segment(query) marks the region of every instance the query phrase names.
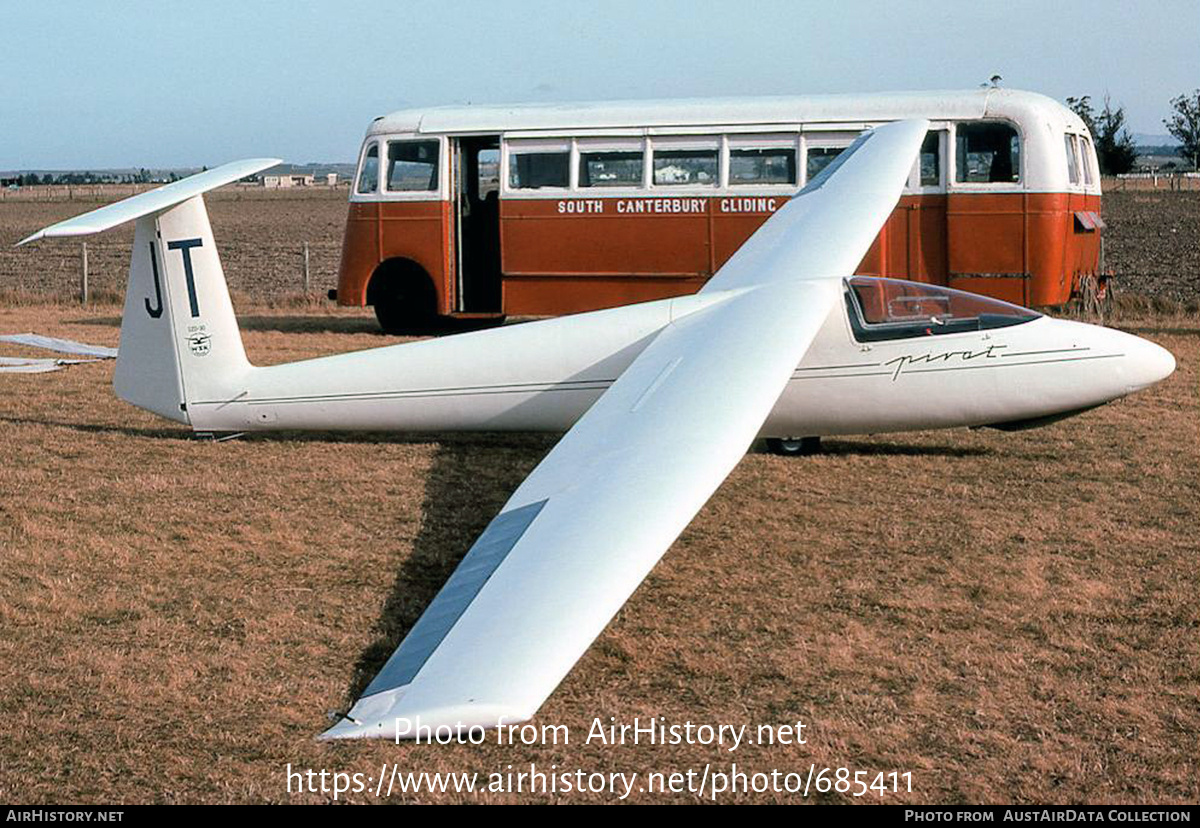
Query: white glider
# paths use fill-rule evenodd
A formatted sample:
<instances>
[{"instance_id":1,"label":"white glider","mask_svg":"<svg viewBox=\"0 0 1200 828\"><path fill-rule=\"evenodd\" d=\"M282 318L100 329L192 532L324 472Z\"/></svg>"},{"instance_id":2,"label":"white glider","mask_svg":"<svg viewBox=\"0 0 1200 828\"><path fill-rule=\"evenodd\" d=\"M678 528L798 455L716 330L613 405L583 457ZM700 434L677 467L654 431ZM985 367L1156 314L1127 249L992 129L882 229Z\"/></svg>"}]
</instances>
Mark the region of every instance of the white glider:
<instances>
[{"instance_id":1,"label":"white glider","mask_svg":"<svg viewBox=\"0 0 1200 828\"><path fill-rule=\"evenodd\" d=\"M1171 353L1148 341L1110 329L1058 320L994 300L928 285L851 276L897 202L929 125L909 120L869 130L760 228L697 295L268 367L252 367L245 357L201 193L276 163L266 160L229 165L46 229L32 238L94 232L134 218L137 223L114 387L129 402L208 432L290 429L500 430L567 431L563 438L513 494L349 713L323 736L331 738L414 736L416 724L443 733L525 721L537 710L758 437L775 438L964 426L1028 427L1063 418L1153 384L1174 371Z\"/></svg>"}]
</instances>

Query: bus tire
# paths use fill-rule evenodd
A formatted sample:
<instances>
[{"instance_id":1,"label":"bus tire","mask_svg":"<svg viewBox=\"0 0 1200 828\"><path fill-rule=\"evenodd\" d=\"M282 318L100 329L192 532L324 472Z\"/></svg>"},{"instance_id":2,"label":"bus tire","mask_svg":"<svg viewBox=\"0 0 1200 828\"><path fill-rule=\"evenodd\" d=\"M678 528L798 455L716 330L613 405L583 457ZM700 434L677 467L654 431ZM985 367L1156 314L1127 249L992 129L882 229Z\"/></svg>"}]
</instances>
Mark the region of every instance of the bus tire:
<instances>
[{"instance_id":1,"label":"bus tire","mask_svg":"<svg viewBox=\"0 0 1200 828\"><path fill-rule=\"evenodd\" d=\"M379 267L369 283L367 294L367 303L373 306L378 321L384 332L394 334L429 326L437 319L437 296L429 276L419 265L407 260L393 260L385 263Z\"/></svg>"},{"instance_id":2,"label":"bus tire","mask_svg":"<svg viewBox=\"0 0 1200 828\"><path fill-rule=\"evenodd\" d=\"M821 438L817 436L810 436L797 439L793 438L767 438L766 442L768 450L774 454L782 456L809 456L819 454L821 450Z\"/></svg>"}]
</instances>

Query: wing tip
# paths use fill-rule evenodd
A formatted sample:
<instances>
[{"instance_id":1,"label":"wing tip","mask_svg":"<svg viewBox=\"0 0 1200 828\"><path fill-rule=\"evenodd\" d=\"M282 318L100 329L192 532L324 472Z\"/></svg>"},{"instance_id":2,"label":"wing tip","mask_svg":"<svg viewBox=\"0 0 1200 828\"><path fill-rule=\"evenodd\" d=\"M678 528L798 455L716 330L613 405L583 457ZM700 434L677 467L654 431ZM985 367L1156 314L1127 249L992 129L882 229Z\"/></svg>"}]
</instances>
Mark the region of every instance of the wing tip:
<instances>
[{"instance_id":1,"label":"wing tip","mask_svg":"<svg viewBox=\"0 0 1200 828\"><path fill-rule=\"evenodd\" d=\"M373 723L374 727L370 727L365 722L351 719L345 714L338 722L317 736L316 740L321 742L350 740L372 738L390 738L394 734L389 734L384 727L384 721L380 720Z\"/></svg>"},{"instance_id":2,"label":"wing tip","mask_svg":"<svg viewBox=\"0 0 1200 828\"><path fill-rule=\"evenodd\" d=\"M28 243L44 239L57 238L67 238L86 235L90 235L100 232L106 228L96 228L84 225L77 225L61 228L57 225L51 225L16 243L13 247L19 247Z\"/></svg>"},{"instance_id":3,"label":"wing tip","mask_svg":"<svg viewBox=\"0 0 1200 828\"><path fill-rule=\"evenodd\" d=\"M919 135L923 139L931 124L930 120L925 118L911 118L890 122L876 127L867 132L886 132L911 133L914 137Z\"/></svg>"},{"instance_id":4,"label":"wing tip","mask_svg":"<svg viewBox=\"0 0 1200 828\"><path fill-rule=\"evenodd\" d=\"M508 704L466 702L459 704L413 708L410 704L407 710L401 703L404 694L392 690L362 699L334 725L316 737L318 741L331 741L365 739L380 739L441 742L466 739L472 733L525 722L532 718L537 709L520 709Z\"/></svg>"}]
</instances>

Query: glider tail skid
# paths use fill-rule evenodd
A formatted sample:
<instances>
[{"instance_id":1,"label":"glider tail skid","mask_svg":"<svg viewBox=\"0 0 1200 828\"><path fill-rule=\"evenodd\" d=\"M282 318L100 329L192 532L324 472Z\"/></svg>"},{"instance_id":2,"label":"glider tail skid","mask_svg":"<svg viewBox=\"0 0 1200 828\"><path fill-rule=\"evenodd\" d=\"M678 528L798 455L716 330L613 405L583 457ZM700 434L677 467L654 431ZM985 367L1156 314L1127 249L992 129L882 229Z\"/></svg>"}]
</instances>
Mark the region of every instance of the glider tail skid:
<instances>
[{"instance_id":1,"label":"glider tail skid","mask_svg":"<svg viewBox=\"0 0 1200 828\"><path fill-rule=\"evenodd\" d=\"M21 245L41 238L70 237L96 233L136 220L113 389L127 402L173 420L189 424L188 400L232 397L251 369L246 357L203 198L203 193L280 163L277 159L254 159L231 163L58 223L20 241Z\"/></svg>"}]
</instances>

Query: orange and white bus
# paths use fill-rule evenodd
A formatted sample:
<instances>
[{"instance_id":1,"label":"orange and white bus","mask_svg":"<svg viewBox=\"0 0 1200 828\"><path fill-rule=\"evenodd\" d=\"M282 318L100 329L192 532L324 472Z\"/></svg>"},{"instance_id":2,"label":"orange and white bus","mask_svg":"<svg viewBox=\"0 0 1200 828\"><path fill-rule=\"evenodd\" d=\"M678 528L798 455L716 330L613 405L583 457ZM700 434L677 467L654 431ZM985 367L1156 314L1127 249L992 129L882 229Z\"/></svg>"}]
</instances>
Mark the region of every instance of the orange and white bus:
<instances>
[{"instance_id":1,"label":"orange and white bus","mask_svg":"<svg viewBox=\"0 0 1200 828\"><path fill-rule=\"evenodd\" d=\"M435 316L558 315L680 295L697 290L760 224L866 128L894 120L919 116L931 120L930 132L901 201L857 272L957 287L1027 306L1062 306L1100 267L1100 184L1093 142L1083 122L1069 109L1042 94L991 88L970 91L510 106L462 106L400 111L372 121L363 144L351 193L336 300L346 306L372 305L385 330Z\"/></svg>"}]
</instances>

